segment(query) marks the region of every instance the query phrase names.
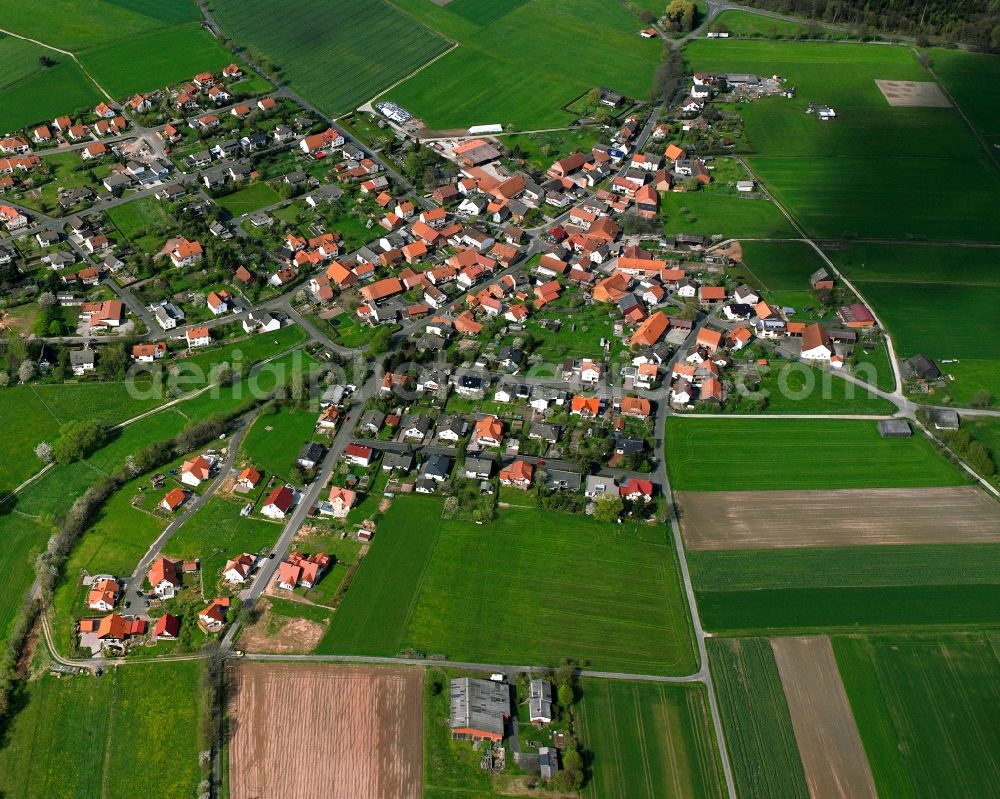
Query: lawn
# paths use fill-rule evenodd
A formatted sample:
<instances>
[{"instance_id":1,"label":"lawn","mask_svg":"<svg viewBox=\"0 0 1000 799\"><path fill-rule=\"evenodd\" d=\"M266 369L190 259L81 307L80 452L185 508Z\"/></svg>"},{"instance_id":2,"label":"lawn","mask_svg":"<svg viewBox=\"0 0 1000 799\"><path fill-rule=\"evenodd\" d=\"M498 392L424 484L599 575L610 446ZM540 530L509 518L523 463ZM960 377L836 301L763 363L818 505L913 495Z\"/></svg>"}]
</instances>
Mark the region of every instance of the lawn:
<instances>
[{"instance_id":1,"label":"lawn","mask_svg":"<svg viewBox=\"0 0 1000 799\"><path fill-rule=\"evenodd\" d=\"M187 22L179 25L122 40L81 53L79 57L82 64L112 96L124 98L139 92L145 92L182 82L203 71L217 72L233 61L232 53L198 22Z\"/></svg>"},{"instance_id":2,"label":"lawn","mask_svg":"<svg viewBox=\"0 0 1000 799\"><path fill-rule=\"evenodd\" d=\"M700 685L685 686L586 679L581 684L583 697L579 706L579 729L584 747L592 754L591 779L581 792L583 799L653 799L724 796L715 738L711 731L705 689Z\"/></svg>"},{"instance_id":3,"label":"lawn","mask_svg":"<svg viewBox=\"0 0 1000 799\"><path fill-rule=\"evenodd\" d=\"M938 455L929 441L919 434L907 439L884 439L879 436L875 421L771 419L693 419L675 418L668 420L666 434L667 465L673 490L754 490L950 486L967 482L960 472Z\"/></svg>"},{"instance_id":4,"label":"lawn","mask_svg":"<svg viewBox=\"0 0 1000 799\"><path fill-rule=\"evenodd\" d=\"M768 639L752 638L735 640L709 639L707 643L713 679L738 795L746 799L769 799L776 796L805 799L808 793L786 701Z\"/></svg>"},{"instance_id":5,"label":"lawn","mask_svg":"<svg viewBox=\"0 0 1000 799\"><path fill-rule=\"evenodd\" d=\"M280 196L267 182L255 182L244 188L222 197L218 198L217 203L234 217L239 217L251 213L280 201Z\"/></svg>"},{"instance_id":6,"label":"lawn","mask_svg":"<svg viewBox=\"0 0 1000 799\"><path fill-rule=\"evenodd\" d=\"M638 38L639 21L623 5L595 0L528 0L482 28L447 7L440 9L425 0L402 0L398 5L460 43L459 47L386 94L388 100L395 101L436 129L463 128L471 125L496 123L519 130L564 126L576 117L562 108L596 86L607 86L634 98L645 99L662 54L662 42ZM573 46L552 46L558 42L573 42ZM614 53L614 58L602 58L600 53Z\"/></svg>"},{"instance_id":7,"label":"lawn","mask_svg":"<svg viewBox=\"0 0 1000 799\"><path fill-rule=\"evenodd\" d=\"M954 109L890 107L875 84L875 79L926 80L931 78L908 49L855 44L798 43L742 40L716 41L694 40L684 48L690 69L722 72L743 71L782 75L798 90L795 99L775 97L740 106L752 154L747 161L771 192L813 235L834 239L852 235L889 239L912 237L979 241L1000 239L1000 220L983 218L979 210L988 207L1000 189L1000 173ZM967 168L957 173L946 159L926 159L926 151L938 141L948 141L951 158L961 159ZM837 111L838 119L825 124L804 111L811 100L827 103ZM934 203L927 203L927 186L933 186Z\"/></svg>"},{"instance_id":8,"label":"lawn","mask_svg":"<svg viewBox=\"0 0 1000 799\"><path fill-rule=\"evenodd\" d=\"M260 554L272 547L281 533L282 525L256 518L243 517L239 515L243 502L235 502L214 496L190 518L171 538L164 550L165 554L180 559L200 558L204 590L210 594L219 580L226 561L244 552Z\"/></svg>"},{"instance_id":9,"label":"lawn","mask_svg":"<svg viewBox=\"0 0 1000 799\"><path fill-rule=\"evenodd\" d=\"M995 250L983 248L954 248L924 245L889 245L868 243L852 245L830 253L832 259L851 280L887 326L899 357L904 359L921 352L939 362L942 373L954 375L956 381L946 389L956 402L967 405L981 388L1000 397L1000 344L992 337L983 335L983 326L993 315L1000 300L1000 277ZM926 324L928 318L942 320L936 324ZM940 403L941 397L937 393L930 400Z\"/></svg>"},{"instance_id":10,"label":"lawn","mask_svg":"<svg viewBox=\"0 0 1000 799\"><path fill-rule=\"evenodd\" d=\"M688 615L677 574L675 555L662 527L605 526L586 517L527 509L504 509L496 522L483 526L439 520L440 502L425 498L398 498L381 522L374 543L318 651L392 655L409 649L477 662L556 664L565 656L585 660L592 668L650 673L689 674L695 667ZM538 557L547 559L543 580L539 578Z\"/></svg>"},{"instance_id":11,"label":"lawn","mask_svg":"<svg viewBox=\"0 0 1000 799\"><path fill-rule=\"evenodd\" d=\"M776 360L771 360L770 367L760 369L761 379L760 384L746 386L753 393L762 393L766 395L766 404L761 412L779 414L857 414L892 415L897 409L892 403L859 386L829 371L823 371L798 362Z\"/></svg>"},{"instance_id":12,"label":"lawn","mask_svg":"<svg viewBox=\"0 0 1000 799\"><path fill-rule=\"evenodd\" d=\"M226 34L254 53L259 52L281 68L283 76L296 91L329 115L340 115L360 105L447 49L448 42L384 0L294 0L280 4L265 0L214 0L209 4L217 21ZM333 62L348 79L330 79L329 66Z\"/></svg>"},{"instance_id":13,"label":"lawn","mask_svg":"<svg viewBox=\"0 0 1000 799\"><path fill-rule=\"evenodd\" d=\"M836 638L833 644L839 668L880 796L900 798L931 796L996 796L1000 791L1000 668L996 659L1000 641L992 635L969 635L939 638L917 637Z\"/></svg>"},{"instance_id":14,"label":"lawn","mask_svg":"<svg viewBox=\"0 0 1000 799\"><path fill-rule=\"evenodd\" d=\"M279 410L276 414L258 417L243 441L242 455L267 475L275 475L283 481L290 481L295 465L295 461L302 446L312 440L317 418L316 412L309 410Z\"/></svg>"},{"instance_id":15,"label":"lawn","mask_svg":"<svg viewBox=\"0 0 1000 799\"><path fill-rule=\"evenodd\" d=\"M60 679L51 675L27 682L0 749L0 790L7 799L69 799L82 796L127 799L139 795L185 796L196 795L200 773L198 757L198 662L147 665L137 664L109 671L100 678L81 676Z\"/></svg>"},{"instance_id":16,"label":"lawn","mask_svg":"<svg viewBox=\"0 0 1000 799\"><path fill-rule=\"evenodd\" d=\"M593 147L605 140L604 132L598 127L581 127L545 133L508 135L499 137L500 142L507 150L518 152L518 158L538 172L543 172L549 168L554 161L576 152L590 153Z\"/></svg>"}]
</instances>

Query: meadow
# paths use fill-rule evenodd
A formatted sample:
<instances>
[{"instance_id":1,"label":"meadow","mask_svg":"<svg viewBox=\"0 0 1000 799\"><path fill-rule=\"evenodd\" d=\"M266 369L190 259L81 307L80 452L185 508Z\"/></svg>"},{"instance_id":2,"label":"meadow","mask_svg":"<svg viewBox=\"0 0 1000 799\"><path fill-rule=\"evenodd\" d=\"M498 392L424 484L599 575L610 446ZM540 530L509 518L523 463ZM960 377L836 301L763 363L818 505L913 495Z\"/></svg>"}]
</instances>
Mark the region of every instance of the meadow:
<instances>
[{"instance_id":1,"label":"meadow","mask_svg":"<svg viewBox=\"0 0 1000 799\"><path fill-rule=\"evenodd\" d=\"M1000 668L997 661L998 639L993 634L944 637L854 637L833 639L837 662L880 796L903 798L931 796L994 796L1000 793Z\"/></svg>"},{"instance_id":2,"label":"meadow","mask_svg":"<svg viewBox=\"0 0 1000 799\"><path fill-rule=\"evenodd\" d=\"M779 74L798 90L795 99L775 97L740 106L751 151L748 163L772 193L813 235L834 239L854 235L885 239L913 237L979 241L1000 240L1000 219L984 220L978 210L989 206L1000 187L1000 174L955 109L890 107L875 83L876 78L923 81L932 79L909 49L884 46L740 40L718 41L694 40L684 48L690 69L721 72L748 71L764 75ZM811 100L830 104L838 113L837 119L826 124L804 110ZM951 159L927 159L927 148L940 141L948 141ZM961 160L965 168L959 172L951 168L952 158ZM925 201L932 190L934 202Z\"/></svg>"},{"instance_id":3,"label":"meadow","mask_svg":"<svg viewBox=\"0 0 1000 799\"><path fill-rule=\"evenodd\" d=\"M295 466L295 461L303 444L311 440L316 423L317 414L310 410L279 410L276 414L259 416L245 437L242 447L242 455L267 475L275 475L285 481L290 480Z\"/></svg>"},{"instance_id":4,"label":"meadow","mask_svg":"<svg viewBox=\"0 0 1000 799\"><path fill-rule=\"evenodd\" d=\"M0 569L5 576L6 584L0 595L0 642L6 641L12 622L20 609L34 578L34 573L31 567L35 556L44 549L50 530L33 519L11 512L5 507L0 514L0 536L4 542L0 552Z\"/></svg>"},{"instance_id":5,"label":"meadow","mask_svg":"<svg viewBox=\"0 0 1000 799\"><path fill-rule=\"evenodd\" d=\"M745 37L789 38L810 38L840 39L849 37L846 32L823 27L797 23L786 20L774 19L747 11L735 10L727 10L713 18L711 29L728 30L732 36Z\"/></svg>"},{"instance_id":6,"label":"meadow","mask_svg":"<svg viewBox=\"0 0 1000 799\"><path fill-rule=\"evenodd\" d=\"M40 49L34 58L47 53L61 62L55 66L35 73L18 82L12 84L0 91L0 130L11 131L64 114L73 114L80 110L93 108L103 98L94 84L77 65L67 57Z\"/></svg>"},{"instance_id":7,"label":"meadow","mask_svg":"<svg viewBox=\"0 0 1000 799\"><path fill-rule=\"evenodd\" d=\"M447 49L448 42L383 0L299 0L278 4L265 0L213 0L210 5L218 23L226 34L253 52L259 52L281 67L283 76L297 92L328 114L341 115L358 106ZM331 65L338 77L331 79Z\"/></svg>"},{"instance_id":8,"label":"meadow","mask_svg":"<svg viewBox=\"0 0 1000 799\"><path fill-rule=\"evenodd\" d=\"M769 641L761 638L742 639L710 639L706 642L729 755L739 796L749 799L768 799L775 796L806 798L808 793L785 697Z\"/></svg>"},{"instance_id":9,"label":"meadow","mask_svg":"<svg viewBox=\"0 0 1000 799\"><path fill-rule=\"evenodd\" d=\"M386 98L402 105L434 129L464 128L471 125L496 123L518 130L563 126L575 117L561 108L596 86L607 86L633 98L644 99L650 89L654 73L662 55L662 42L638 38L639 21L624 6L593 0L529 0L484 26L471 24L469 19L421 0L405 0L398 5L436 29L459 42L459 47L386 94ZM574 46L558 46L558 42L572 42ZM602 53L615 53L613 58L600 57Z\"/></svg>"},{"instance_id":10,"label":"meadow","mask_svg":"<svg viewBox=\"0 0 1000 799\"><path fill-rule=\"evenodd\" d=\"M777 414L859 414L892 415L897 408L889 401L828 371L823 371L798 362L790 362L772 359L768 368L761 371L761 381L753 390L757 392L766 392L768 402L761 412ZM892 376L887 363L883 365L885 374Z\"/></svg>"},{"instance_id":11,"label":"meadow","mask_svg":"<svg viewBox=\"0 0 1000 799\"><path fill-rule=\"evenodd\" d=\"M399 498L383 519L373 545L318 651L392 655L407 649L447 655L450 659L483 662L555 664L564 656L585 660L593 669L685 674L695 669L688 614L678 578L674 552L661 528L603 525L585 517L526 509L504 509L496 521L484 527L436 519L441 507L435 500ZM546 559L544 579L539 579L539 557Z\"/></svg>"},{"instance_id":12,"label":"meadow","mask_svg":"<svg viewBox=\"0 0 1000 799\"><path fill-rule=\"evenodd\" d=\"M749 237L772 238L794 237L798 235L791 224L774 203L765 199L751 199L709 190L702 191L661 193L661 215L665 217L664 230L667 235L683 233L711 236L719 234L727 238Z\"/></svg>"},{"instance_id":13,"label":"meadow","mask_svg":"<svg viewBox=\"0 0 1000 799\"><path fill-rule=\"evenodd\" d=\"M280 196L267 182L256 182L242 189L217 199L217 203L234 217L243 216L280 201Z\"/></svg>"},{"instance_id":14,"label":"meadow","mask_svg":"<svg viewBox=\"0 0 1000 799\"><path fill-rule=\"evenodd\" d=\"M711 731L705 688L699 684L686 686L585 679L581 683L582 698L577 709L578 726L583 745L593 756L590 780L579 794L585 799L692 799L696 797L721 797L725 795L714 736Z\"/></svg>"},{"instance_id":15,"label":"meadow","mask_svg":"<svg viewBox=\"0 0 1000 799\"><path fill-rule=\"evenodd\" d=\"M967 52L959 50L931 49L927 52L931 60L931 69L940 80L954 100L970 119L974 128L991 144L1000 143L1000 111L993 99L1000 95L1000 58L994 55Z\"/></svg>"},{"instance_id":16,"label":"meadow","mask_svg":"<svg viewBox=\"0 0 1000 799\"><path fill-rule=\"evenodd\" d=\"M666 459L672 489L688 491L920 487L960 485L967 482L960 472L937 454L931 443L919 434L907 439L884 439L879 436L875 421L768 419L696 419L673 417L666 426Z\"/></svg>"},{"instance_id":17,"label":"meadow","mask_svg":"<svg viewBox=\"0 0 1000 799\"><path fill-rule=\"evenodd\" d=\"M61 679L49 675L26 683L0 749L0 790L7 799L69 799L83 796L125 799L139 795L187 796L196 794L200 775L197 728L199 709L197 695L199 666L197 662L147 665L135 664L109 671L99 679L87 675Z\"/></svg>"},{"instance_id":18,"label":"meadow","mask_svg":"<svg viewBox=\"0 0 1000 799\"><path fill-rule=\"evenodd\" d=\"M898 357L905 358L921 353L937 360L943 373L953 375L956 381L946 389L960 403L969 403L982 388L1000 397L1000 344L992 337L983 335L983 330L1000 302L1000 278L995 250L985 248L855 243L828 253L840 270L852 280L889 329Z\"/></svg>"},{"instance_id":19,"label":"meadow","mask_svg":"<svg viewBox=\"0 0 1000 799\"><path fill-rule=\"evenodd\" d=\"M112 96L124 98L139 92L144 92L189 80L193 75L203 71L217 72L234 60L232 54L198 22L189 22L113 42L79 54L80 62Z\"/></svg>"},{"instance_id":20,"label":"meadow","mask_svg":"<svg viewBox=\"0 0 1000 799\"><path fill-rule=\"evenodd\" d=\"M811 246L801 241L742 241L741 245L743 254L742 266L734 267L733 271L738 274L749 273L751 283L766 291L766 297L783 306L789 306L799 310L817 304L816 296L811 289L810 276L817 270L825 266L824 262Z\"/></svg>"},{"instance_id":21,"label":"meadow","mask_svg":"<svg viewBox=\"0 0 1000 799\"><path fill-rule=\"evenodd\" d=\"M200 558L204 590L210 594L221 577L222 570L228 560L244 552L260 554L274 545L282 529L280 525L258 518L243 517L238 514L244 502L235 502L214 496L190 518L171 538L164 550L167 555L181 559Z\"/></svg>"}]
</instances>

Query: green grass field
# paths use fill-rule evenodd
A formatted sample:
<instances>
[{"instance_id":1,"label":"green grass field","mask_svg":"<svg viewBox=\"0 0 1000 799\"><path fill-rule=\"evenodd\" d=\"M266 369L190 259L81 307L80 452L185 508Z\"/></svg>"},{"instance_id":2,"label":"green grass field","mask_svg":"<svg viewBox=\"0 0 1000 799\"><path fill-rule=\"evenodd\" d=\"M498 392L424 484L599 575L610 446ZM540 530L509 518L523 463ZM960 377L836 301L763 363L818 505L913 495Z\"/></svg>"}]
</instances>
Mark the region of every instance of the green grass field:
<instances>
[{"instance_id":1,"label":"green grass field","mask_svg":"<svg viewBox=\"0 0 1000 799\"><path fill-rule=\"evenodd\" d=\"M82 64L112 96L125 98L137 92L148 91L188 80L195 74L204 71L217 72L233 61L233 55L198 22L187 22L179 25L128 38L81 53L79 57Z\"/></svg>"},{"instance_id":2,"label":"green grass field","mask_svg":"<svg viewBox=\"0 0 1000 799\"><path fill-rule=\"evenodd\" d=\"M765 639L752 638L735 640L711 639L706 642L729 755L739 796L745 799L769 799L776 796L805 799L808 793L786 701L769 641Z\"/></svg>"},{"instance_id":3,"label":"green grass field","mask_svg":"<svg viewBox=\"0 0 1000 799\"><path fill-rule=\"evenodd\" d=\"M814 30L807 24L801 24L785 20L774 19L747 11L735 10L727 10L715 17L712 22L711 29L728 30L732 36L748 37L791 38L809 37L837 39L847 38L847 33L818 26Z\"/></svg>"},{"instance_id":4,"label":"green grass field","mask_svg":"<svg viewBox=\"0 0 1000 799\"><path fill-rule=\"evenodd\" d=\"M745 237L780 238L798 235L787 219L770 200L742 198L736 195L705 191L692 192L672 192L661 195L661 214L665 215L664 230L669 235L680 233L699 234L709 236L720 234L726 238Z\"/></svg>"},{"instance_id":5,"label":"green grass field","mask_svg":"<svg viewBox=\"0 0 1000 799\"><path fill-rule=\"evenodd\" d=\"M317 415L314 411L304 410L287 411L283 410L274 415L261 416L257 419L244 440L242 450L243 456L251 461L267 475L277 475L281 480L288 481L295 467L295 461L303 444L311 440L316 423Z\"/></svg>"},{"instance_id":6,"label":"green grass field","mask_svg":"<svg viewBox=\"0 0 1000 799\"><path fill-rule=\"evenodd\" d=\"M815 307L818 303L809 283L810 275L826 265L813 248L804 242L797 241L779 242L745 241L740 243L743 251L743 266L733 269L739 273L749 272L753 285L759 285L765 292L764 297L785 306L789 306L800 310L805 307Z\"/></svg>"},{"instance_id":7,"label":"green grass field","mask_svg":"<svg viewBox=\"0 0 1000 799\"><path fill-rule=\"evenodd\" d=\"M996 606L1000 591L1000 573L996 566L1000 545L924 545L715 551L689 551L688 561L705 628L731 635L771 632L784 633L904 626L937 625L954 627L995 625L1000 617Z\"/></svg>"},{"instance_id":8,"label":"green grass field","mask_svg":"<svg viewBox=\"0 0 1000 799\"><path fill-rule=\"evenodd\" d=\"M52 54L60 63L53 67L33 74L0 91L0 127L4 130L14 130L36 123L47 121L64 114L74 114L78 111L91 109L103 98L94 84L75 63L65 56ZM40 49L35 58L50 52Z\"/></svg>"},{"instance_id":9,"label":"green grass field","mask_svg":"<svg viewBox=\"0 0 1000 799\"><path fill-rule=\"evenodd\" d=\"M869 391L829 372L825 372L798 362L772 360L768 370L761 372L761 383L753 390L767 393L767 403L762 412L778 414L860 414L891 415L897 410L893 404ZM885 372L891 376L887 361L883 366Z\"/></svg>"},{"instance_id":10,"label":"green grass field","mask_svg":"<svg viewBox=\"0 0 1000 799\"><path fill-rule=\"evenodd\" d=\"M684 48L690 69L722 72L741 71L782 75L798 90L795 99L775 97L740 106L752 154L747 161L773 194L814 236L833 238L855 235L887 239L920 238L981 241L1000 240L1000 221L982 218L977 209L988 207L1000 189L1000 173L954 109L890 107L875 83L875 79L930 80L912 52L903 48L848 44L801 43L743 40L716 41L694 40ZM956 173L946 161L925 158L929 146L947 140L953 157L961 159L968 169ZM804 112L809 101L825 102L835 108L839 118L827 124ZM935 201L926 202L930 191Z\"/></svg>"},{"instance_id":11,"label":"green grass field","mask_svg":"<svg viewBox=\"0 0 1000 799\"><path fill-rule=\"evenodd\" d=\"M441 8L423 0L403 0L399 5L435 29L458 41L461 46L386 94L387 98L402 105L435 129L462 128L472 125L496 123L522 130L565 125L575 117L561 108L596 86L607 86L639 100L646 97L662 53L662 43L637 37L640 23L623 5L592 0L528 0L491 22L492 10L476 14L487 25L483 26L452 10L451 4ZM600 54L614 52L613 59Z\"/></svg>"},{"instance_id":12,"label":"green grass field","mask_svg":"<svg viewBox=\"0 0 1000 799\"><path fill-rule=\"evenodd\" d=\"M853 244L830 253L831 258L852 281L887 325L899 357L906 358L922 352L939 362L942 373L954 375L956 381L946 389L957 402L968 404L982 388L1000 397L1000 344L992 337L983 335L983 326L992 316L1000 300L1000 274L995 250L983 248L955 248L920 245L868 244ZM930 318L947 320L940 324L927 324ZM931 401L940 401L940 395L934 395ZM943 359L957 362L940 363Z\"/></svg>"},{"instance_id":13,"label":"green grass field","mask_svg":"<svg viewBox=\"0 0 1000 799\"><path fill-rule=\"evenodd\" d=\"M126 799L138 795L195 796L200 778L197 727L199 712L197 697L198 662L148 665L134 664L108 672L100 678L82 676L60 679L48 676L26 683L0 750L0 790L7 799L68 799L87 796Z\"/></svg>"},{"instance_id":14,"label":"green grass field","mask_svg":"<svg viewBox=\"0 0 1000 799\"><path fill-rule=\"evenodd\" d=\"M226 34L243 45L264 54L280 67L293 88L328 114L340 115L361 104L447 49L448 42L383 0L296 0L278 5L266 0L213 0L211 7L219 24ZM330 80L330 67L346 78Z\"/></svg>"},{"instance_id":15,"label":"green grass field","mask_svg":"<svg viewBox=\"0 0 1000 799\"><path fill-rule=\"evenodd\" d=\"M685 419L676 417L668 420L666 432L666 457L673 490L751 490L946 486L963 484L966 480L955 468L936 453L929 441L921 436L904 439L881 439L874 421L765 419Z\"/></svg>"},{"instance_id":16,"label":"green grass field","mask_svg":"<svg viewBox=\"0 0 1000 799\"><path fill-rule=\"evenodd\" d=\"M244 188L218 199L217 203L234 217L238 217L255 211L278 202L280 198L277 192L266 182L255 182Z\"/></svg>"},{"instance_id":17,"label":"green grass field","mask_svg":"<svg viewBox=\"0 0 1000 799\"><path fill-rule=\"evenodd\" d=\"M0 34L0 93L21 81L25 80L45 69L39 62L39 58L46 55L54 57L55 53L28 41L4 34Z\"/></svg>"},{"instance_id":18,"label":"green grass field","mask_svg":"<svg viewBox=\"0 0 1000 799\"><path fill-rule=\"evenodd\" d=\"M992 635L972 635L939 638L915 637L836 638L833 643L838 664L879 795L901 799L930 796L994 796L1000 793L1000 667L996 658L1000 641Z\"/></svg>"},{"instance_id":19,"label":"green grass field","mask_svg":"<svg viewBox=\"0 0 1000 799\"><path fill-rule=\"evenodd\" d=\"M432 498L398 498L381 522L375 541L318 651L332 653L391 654L410 649L476 662L556 664L563 656L585 660L595 669L686 674L695 668L688 617L678 578L673 548L665 541L663 528L609 527L584 517L522 509L505 509L491 525L479 526L439 520L440 502ZM539 557L545 562L544 579L539 579Z\"/></svg>"},{"instance_id":20,"label":"green grass field","mask_svg":"<svg viewBox=\"0 0 1000 799\"><path fill-rule=\"evenodd\" d=\"M34 579L33 565L34 557L44 549L50 530L35 520L19 514L8 512L6 508L0 519L0 536L4 542L0 552L0 568L5 576L7 584L0 596L0 642L6 641L13 620L19 610Z\"/></svg>"},{"instance_id":21,"label":"green grass field","mask_svg":"<svg viewBox=\"0 0 1000 799\"><path fill-rule=\"evenodd\" d=\"M724 796L715 741L710 726L705 689L701 686L678 686L586 679L581 684L583 697L578 710L578 725L583 745L593 756L590 781L580 793L584 799L672 799Z\"/></svg>"},{"instance_id":22,"label":"green grass field","mask_svg":"<svg viewBox=\"0 0 1000 799\"><path fill-rule=\"evenodd\" d=\"M970 119L976 130L992 144L1000 143L1000 110L992 99L1000 94L1000 58L994 55L967 52L959 50L932 49L927 52L931 58L931 68L960 107Z\"/></svg>"},{"instance_id":23,"label":"green grass field","mask_svg":"<svg viewBox=\"0 0 1000 799\"><path fill-rule=\"evenodd\" d=\"M281 526L258 518L241 517L239 513L243 503L230 501L214 496L190 518L168 542L165 551L168 555L182 559L201 558L202 575L205 591L211 593L221 576L222 570L228 560L244 552L259 554L273 546L281 532Z\"/></svg>"}]
</instances>

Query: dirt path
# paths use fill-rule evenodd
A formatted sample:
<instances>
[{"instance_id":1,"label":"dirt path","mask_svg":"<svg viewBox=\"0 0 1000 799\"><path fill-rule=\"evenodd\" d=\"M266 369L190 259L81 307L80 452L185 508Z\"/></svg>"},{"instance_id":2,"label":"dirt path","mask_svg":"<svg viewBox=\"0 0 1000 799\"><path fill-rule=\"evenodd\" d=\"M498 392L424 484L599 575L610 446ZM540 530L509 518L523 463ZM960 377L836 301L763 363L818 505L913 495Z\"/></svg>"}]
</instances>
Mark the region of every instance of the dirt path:
<instances>
[{"instance_id":1,"label":"dirt path","mask_svg":"<svg viewBox=\"0 0 1000 799\"><path fill-rule=\"evenodd\" d=\"M790 713L793 729L801 757L810 796L814 799L876 799L877 795L868 762L839 673L829 638L825 637L773 638L771 643Z\"/></svg>"},{"instance_id":2,"label":"dirt path","mask_svg":"<svg viewBox=\"0 0 1000 799\"><path fill-rule=\"evenodd\" d=\"M908 489L874 489L732 492L678 492L676 496L681 510L682 528L687 545L694 550L882 545L976 543L1000 542L1000 505L978 488L967 486L951 488Z\"/></svg>"}]
</instances>

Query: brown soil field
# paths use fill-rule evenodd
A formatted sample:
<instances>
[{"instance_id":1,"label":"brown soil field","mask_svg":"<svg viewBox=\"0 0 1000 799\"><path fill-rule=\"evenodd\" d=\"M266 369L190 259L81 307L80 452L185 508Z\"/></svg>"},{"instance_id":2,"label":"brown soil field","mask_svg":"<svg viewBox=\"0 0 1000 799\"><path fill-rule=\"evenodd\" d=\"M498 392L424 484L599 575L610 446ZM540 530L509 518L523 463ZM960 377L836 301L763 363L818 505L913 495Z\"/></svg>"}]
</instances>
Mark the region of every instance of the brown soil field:
<instances>
[{"instance_id":1,"label":"brown soil field","mask_svg":"<svg viewBox=\"0 0 1000 799\"><path fill-rule=\"evenodd\" d=\"M877 795L870 769L828 637L774 638L771 643L789 710L796 742L800 753L810 797L814 799L876 799Z\"/></svg>"},{"instance_id":2,"label":"brown soil field","mask_svg":"<svg viewBox=\"0 0 1000 799\"><path fill-rule=\"evenodd\" d=\"M695 550L912 544L985 543L1000 542L1000 505L978 488L968 486L949 488L898 489L868 489L741 492L679 492L675 495L681 510L681 524L687 546Z\"/></svg>"},{"instance_id":3,"label":"brown soil field","mask_svg":"<svg viewBox=\"0 0 1000 799\"><path fill-rule=\"evenodd\" d=\"M423 672L418 669L267 663L242 663L234 669L235 696L231 698L229 755L230 799L419 799L422 795L422 736Z\"/></svg>"},{"instance_id":4,"label":"brown soil field","mask_svg":"<svg viewBox=\"0 0 1000 799\"><path fill-rule=\"evenodd\" d=\"M260 600L263 611L255 623L245 628L240 638L240 647L246 651L254 653L287 654L306 654L313 651L325 633L329 625L301 618L289 618L273 613L270 604L265 597Z\"/></svg>"},{"instance_id":5,"label":"brown soil field","mask_svg":"<svg viewBox=\"0 0 1000 799\"><path fill-rule=\"evenodd\" d=\"M936 82L923 81L875 80L878 87L890 106L901 107L950 107L951 104Z\"/></svg>"}]
</instances>

